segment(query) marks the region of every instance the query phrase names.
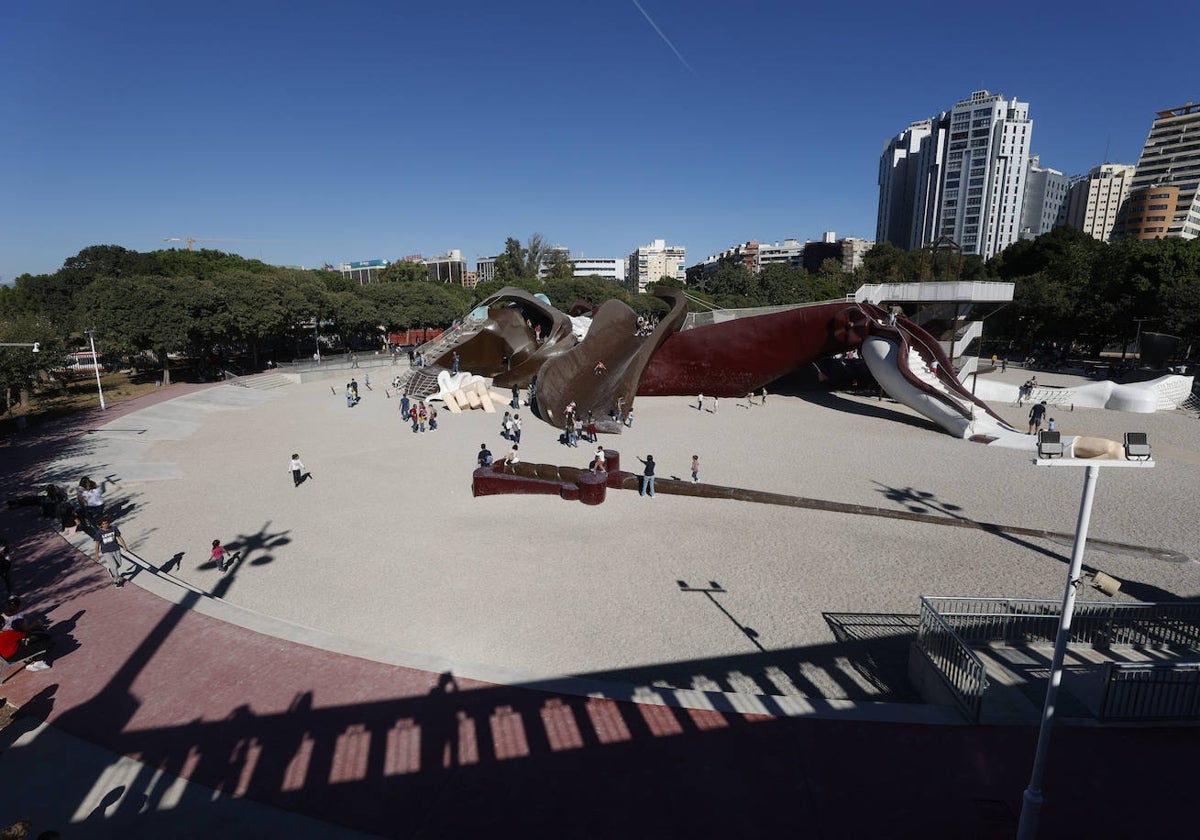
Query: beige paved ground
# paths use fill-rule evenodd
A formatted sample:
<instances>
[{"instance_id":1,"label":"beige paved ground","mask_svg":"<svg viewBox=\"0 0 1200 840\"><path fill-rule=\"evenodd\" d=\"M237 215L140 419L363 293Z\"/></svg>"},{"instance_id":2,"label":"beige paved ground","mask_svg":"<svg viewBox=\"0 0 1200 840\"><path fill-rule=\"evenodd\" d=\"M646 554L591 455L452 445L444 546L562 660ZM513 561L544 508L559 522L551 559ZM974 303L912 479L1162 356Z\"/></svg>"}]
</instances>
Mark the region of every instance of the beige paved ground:
<instances>
[{"instance_id":1,"label":"beige paved ground","mask_svg":"<svg viewBox=\"0 0 1200 840\"><path fill-rule=\"evenodd\" d=\"M350 411L340 394L348 373L263 393L229 386L185 397L119 420L58 464L52 476L73 483L79 474L115 475L108 500L129 509L120 524L134 552L159 565L182 553L179 576L234 603L309 627L382 645L393 662L412 654L448 661L461 676L532 678L694 661L697 686L737 688L739 676L711 660L756 653L755 645L705 596L680 592L676 581L721 583L720 605L793 665L834 638L823 612L916 612L920 594L1061 598L1068 546L915 523L733 502L611 491L604 506L589 507L548 497L471 497L470 476L480 442L503 454L498 415L440 413L440 431L413 435L381 388L389 368L377 368L361 404ZM602 441L633 467L635 455L655 454L660 476L687 476L692 453L699 454L704 482L972 519L1073 532L1083 478L1082 470L1034 468L1027 454L957 441L895 402L834 395L771 398L766 408L722 400L719 413L701 412L686 398L639 398L634 429ZM1109 470L1101 474L1091 532L1093 537L1177 550L1200 558L1200 532L1194 498L1200 483L1200 421L1182 412L1140 416L1082 409L1055 415L1063 432L1119 437L1124 430L1148 430L1159 466L1153 470ZM1200 565L1089 551L1085 561L1126 582L1126 590L1141 598L1200 597ZM552 428L529 417L521 450L526 461L585 465L591 449L561 447ZM224 579L205 562L213 538L244 548L242 565ZM296 490L286 466L291 452L298 450L315 479ZM1024 421L1025 409L994 406L1016 425ZM1039 373L1041 384L1069 384L1073 379ZM1027 373L1014 367L1005 376L1020 382Z\"/></svg>"}]
</instances>

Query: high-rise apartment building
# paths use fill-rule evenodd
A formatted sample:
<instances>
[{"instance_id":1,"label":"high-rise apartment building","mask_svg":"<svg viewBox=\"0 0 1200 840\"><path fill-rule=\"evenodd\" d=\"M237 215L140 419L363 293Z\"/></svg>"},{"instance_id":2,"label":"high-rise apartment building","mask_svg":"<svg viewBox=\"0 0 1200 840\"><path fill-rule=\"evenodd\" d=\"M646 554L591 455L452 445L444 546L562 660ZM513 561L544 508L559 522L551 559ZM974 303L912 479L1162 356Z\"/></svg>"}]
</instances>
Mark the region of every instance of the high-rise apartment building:
<instances>
[{"instance_id":1,"label":"high-rise apartment building","mask_svg":"<svg viewBox=\"0 0 1200 840\"><path fill-rule=\"evenodd\" d=\"M1189 103L1183 106L1158 112L1145 144L1131 185L1129 198L1118 222L1116 234L1146 239L1170 236L1190 239L1200 235L1200 114L1200 105Z\"/></svg>"},{"instance_id":2,"label":"high-rise apartment building","mask_svg":"<svg viewBox=\"0 0 1200 840\"><path fill-rule=\"evenodd\" d=\"M1027 104L982 90L957 103L949 112L912 125L889 143L880 161L880 206L877 221L876 241L889 241L904 249L920 248L946 235L962 246L963 253L989 258L1019 239L1032 128Z\"/></svg>"},{"instance_id":3,"label":"high-rise apartment building","mask_svg":"<svg viewBox=\"0 0 1200 840\"><path fill-rule=\"evenodd\" d=\"M685 248L681 246L667 246L664 239L657 239L646 245L638 248L627 257L626 283L629 289L635 293L644 293L648 285L653 283L665 276L672 277L684 283L686 277Z\"/></svg>"},{"instance_id":4,"label":"high-rise apartment building","mask_svg":"<svg viewBox=\"0 0 1200 840\"><path fill-rule=\"evenodd\" d=\"M1069 195L1066 224L1080 230L1101 241L1108 241L1112 236L1119 212L1129 194L1136 167L1132 165L1107 163L1092 168L1085 177L1072 184Z\"/></svg>"},{"instance_id":5,"label":"high-rise apartment building","mask_svg":"<svg viewBox=\"0 0 1200 840\"><path fill-rule=\"evenodd\" d=\"M1070 178L1060 171L1041 167L1039 157L1035 155L1029 158L1020 231L1021 238L1032 239L1065 224L1070 183Z\"/></svg>"},{"instance_id":6,"label":"high-rise apartment building","mask_svg":"<svg viewBox=\"0 0 1200 840\"><path fill-rule=\"evenodd\" d=\"M912 123L908 128L890 141L881 158L878 180L880 191L876 236L877 241L887 241L905 249L917 248L937 238L940 198L941 169L944 162L949 122L947 114L943 113L937 117Z\"/></svg>"}]
</instances>

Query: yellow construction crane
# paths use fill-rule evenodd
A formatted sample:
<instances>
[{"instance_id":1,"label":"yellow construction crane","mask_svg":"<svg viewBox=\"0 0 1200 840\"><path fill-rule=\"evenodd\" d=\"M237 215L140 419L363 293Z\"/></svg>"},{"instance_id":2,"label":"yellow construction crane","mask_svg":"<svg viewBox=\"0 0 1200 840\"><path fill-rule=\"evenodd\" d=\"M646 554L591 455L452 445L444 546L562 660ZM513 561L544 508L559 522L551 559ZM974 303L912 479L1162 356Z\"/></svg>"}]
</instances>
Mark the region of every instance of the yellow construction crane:
<instances>
[{"instance_id":1,"label":"yellow construction crane","mask_svg":"<svg viewBox=\"0 0 1200 840\"><path fill-rule=\"evenodd\" d=\"M186 242L188 251L194 250L194 244L198 242L206 243L209 242L263 242L280 241L278 240L256 239L239 239L235 238L229 239L207 238L195 238L190 236L181 238L177 237L163 238L163 242Z\"/></svg>"}]
</instances>

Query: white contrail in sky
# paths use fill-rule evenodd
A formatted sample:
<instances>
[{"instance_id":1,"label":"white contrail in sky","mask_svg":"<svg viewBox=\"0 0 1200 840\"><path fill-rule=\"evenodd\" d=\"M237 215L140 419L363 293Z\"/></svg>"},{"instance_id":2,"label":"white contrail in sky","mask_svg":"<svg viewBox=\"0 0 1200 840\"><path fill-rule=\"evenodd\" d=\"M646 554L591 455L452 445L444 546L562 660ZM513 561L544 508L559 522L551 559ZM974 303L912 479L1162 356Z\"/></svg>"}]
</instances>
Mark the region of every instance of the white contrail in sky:
<instances>
[{"instance_id":1,"label":"white contrail in sky","mask_svg":"<svg viewBox=\"0 0 1200 840\"><path fill-rule=\"evenodd\" d=\"M694 73L694 70L680 52L654 21L648 14L637 0L632 0L633 3L660 37L674 53L678 59L689 71Z\"/></svg>"}]
</instances>

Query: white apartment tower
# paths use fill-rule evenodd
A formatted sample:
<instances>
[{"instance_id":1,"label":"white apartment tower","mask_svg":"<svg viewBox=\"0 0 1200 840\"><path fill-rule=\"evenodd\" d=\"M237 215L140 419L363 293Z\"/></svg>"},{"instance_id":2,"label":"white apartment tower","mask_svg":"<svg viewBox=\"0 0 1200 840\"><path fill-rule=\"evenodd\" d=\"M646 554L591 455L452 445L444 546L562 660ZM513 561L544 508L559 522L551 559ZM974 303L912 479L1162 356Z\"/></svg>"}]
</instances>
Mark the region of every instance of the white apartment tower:
<instances>
[{"instance_id":1,"label":"white apartment tower","mask_svg":"<svg viewBox=\"0 0 1200 840\"><path fill-rule=\"evenodd\" d=\"M1032 128L1026 104L981 89L936 118L911 124L907 130L889 142L880 161L880 201L876 238L909 250L925 246L944 235L961 245L964 254L989 258L1019 239Z\"/></svg>"},{"instance_id":2,"label":"white apartment tower","mask_svg":"<svg viewBox=\"0 0 1200 840\"><path fill-rule=\"evenodd\" d=\"M1002 95L977 90L971 97L956 104L950 113L950 139L942 185L943 197L939 235L950 237L961 246L964 255L976 254L987 260L1019 238L1032 125L1028 117L1028 103L1005 100Z\"/></svg>"},{"instance_id":3,"label":"white apartment tower","mask_svg":"<svg viewBox=\"0 0 1200 840\"><path fill-rule=\"evenodd\" d=\"M1020 234L1021 238L1032 239L1065 224L1070 183L1070 178L1060 171L1041 167L1039 157L1035 155L1029 158Z\"/></svg>"},{"instance_id":4,"label":"white apartment tower","mask_svg":"<svg viewBox=\"0 0 1200 840\"><path fill-rule=\"evenodd\" d=\"M645 293L647 286L666 276L672 277L683 283L686 279L685 247L681 246L667 246L664 239L657 239L649 244L638 248L627 258L626 283L630 290L637 294Z\"/></svg>"},{"instance_id":5,"label":"white apartment tower","mask_svg":"<svg viewBox=\"0 0 1200 840\"><path fill-rule=\"evenodd\" d=\"M880 197L877 220L876 240L890 242L903 249L913 249L936 240L940 205L940 181L948 134L948 116L944 113L937 117L915 122L890 141L881 158L878 180Z\"/></svg>"},{"instance_id":6,"label":"white apartment tower","mask_svg":"<svg viewBox=\"0 0 1200 840\"><path fill-rule=\"evenodd\" d=\"M1101 241L1108 241L1111 237L1115 227L1120 209L1129 194L1136 167L1134 165L1106 163L1092 168L1086 176L1072 185L1068 201L1067 224Z\"/></svg>"}]
</instances>

